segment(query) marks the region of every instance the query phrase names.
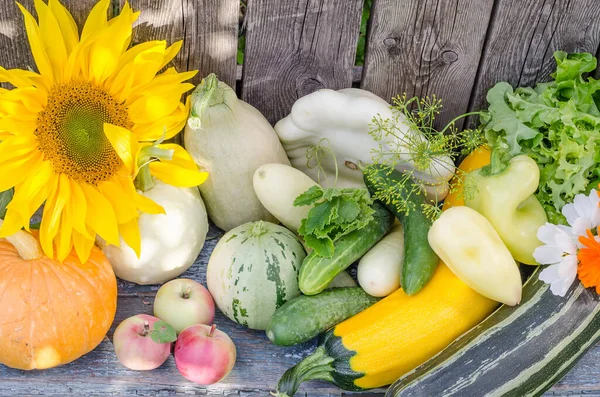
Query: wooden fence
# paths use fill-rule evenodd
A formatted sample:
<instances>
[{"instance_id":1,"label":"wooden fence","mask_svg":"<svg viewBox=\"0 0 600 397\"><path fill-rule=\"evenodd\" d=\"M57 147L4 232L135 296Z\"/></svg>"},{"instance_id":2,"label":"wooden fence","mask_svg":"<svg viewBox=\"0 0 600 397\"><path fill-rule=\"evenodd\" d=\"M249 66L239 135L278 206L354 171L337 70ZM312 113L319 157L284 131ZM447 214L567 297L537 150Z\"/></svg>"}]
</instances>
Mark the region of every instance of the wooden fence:
<instances>
[{"instance_id":1,"label":"wooden fence","mask_svg":"<svg viewBox=\"0 0 600 397\"><path fill-rule=\"evenodd\" d=\"M237 83L241 97L261 110L272 123L286 115L297 98L320 88L338 89L357 85L388 99L402 92L419 96L435 94L444 100L445 110L437 122L445 123L457 115L481 107L485 102L485 93L495 82L504 80L513 84L528 85L547 78L554 66L552 55L555 50L597 52L600 41L600 2L596 0L373 0L367 36L364 67L356 67L354 63L364 0L248 0L243 23L246 47L244 66L237 67L236 60L240 22L240 0L130 0L131 7L142 11L135 34L134 43L151 39L185 40L185 44L175 63L179 70L200 69L199 78L213 71L232 86ZM0 0L0 65L8 68L32 65L20 13L13 0ZM62 0L81 25L96 0ZM123 1L113 0L113 13L117 13ZM21 0L26 7L33 10L33 0Z\"/></svg>"}]
</instances>

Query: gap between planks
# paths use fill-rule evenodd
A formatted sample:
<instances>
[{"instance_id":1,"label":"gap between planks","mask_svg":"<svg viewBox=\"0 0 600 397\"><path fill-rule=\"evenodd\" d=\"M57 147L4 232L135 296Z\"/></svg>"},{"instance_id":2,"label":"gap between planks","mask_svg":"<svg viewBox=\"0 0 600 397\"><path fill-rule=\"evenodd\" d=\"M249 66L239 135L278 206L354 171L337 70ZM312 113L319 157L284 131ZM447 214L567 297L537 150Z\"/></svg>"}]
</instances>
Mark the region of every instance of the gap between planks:
<instances>
[{"instance_id":1,"label":"gap between planks","mask_svg":"<svg viewBox=\"0 0 600 397\"><path fill-rule=\"evenodd\" d=\"M362 79L363 71L363 66L354 66L352 72L352 82L355 83L360 83ZM238 81L242 81L243 77L243 65L237 65L236 74L236 80Z\"/></svg>"}]
</instances>

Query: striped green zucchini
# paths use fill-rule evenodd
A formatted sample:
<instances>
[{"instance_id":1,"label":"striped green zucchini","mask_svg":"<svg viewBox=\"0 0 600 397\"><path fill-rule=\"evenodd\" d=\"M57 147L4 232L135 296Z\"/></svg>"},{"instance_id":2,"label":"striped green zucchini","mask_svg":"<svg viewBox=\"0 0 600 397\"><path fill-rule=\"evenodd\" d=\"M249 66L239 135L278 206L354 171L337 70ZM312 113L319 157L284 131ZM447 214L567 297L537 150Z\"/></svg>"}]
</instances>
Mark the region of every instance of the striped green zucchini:
<instances>
[{"instance_id":1,"label":"striped green zucchini","mask_svg":"<svg viewBox=\"0 0 600 397\"><path fill-rule=\"evenodd\" d=\"M592 290L587 290L577 281L564 298L553 295L548 285L537 279L541 270L537 268L524 287L522 303L516 307L503 306L478 325L456 340L435 357L398 379L388 391L387 396L401 397L422 396L516 396L520 397L540 395L563 377L575 364L578 359L600 339L600 297Z\"/></svg>"}]
</instances>

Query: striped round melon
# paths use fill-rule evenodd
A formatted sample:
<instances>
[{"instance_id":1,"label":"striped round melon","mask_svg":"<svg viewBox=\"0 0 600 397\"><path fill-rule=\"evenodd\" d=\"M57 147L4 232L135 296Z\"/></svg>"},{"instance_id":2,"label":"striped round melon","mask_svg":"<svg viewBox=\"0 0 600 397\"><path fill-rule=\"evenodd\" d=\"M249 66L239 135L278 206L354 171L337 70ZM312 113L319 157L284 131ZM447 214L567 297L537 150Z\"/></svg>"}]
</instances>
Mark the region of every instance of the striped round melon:
<instances>
[{"instance_id":1,"label":"striped round melon","mask_svg":"<svg viewBox=\"0 0 600 397\"><path fill-rule=\"evenodd\" d=\"M216 246L209 260L207 271L207 285L219 309L233 321L253 329L264 330L275 310L291 299L301 294L298 285L298 272L306 254L298 238L286 228L264 221L245 223L231 230L224 235Z\"/></svg>"}]
</instances>

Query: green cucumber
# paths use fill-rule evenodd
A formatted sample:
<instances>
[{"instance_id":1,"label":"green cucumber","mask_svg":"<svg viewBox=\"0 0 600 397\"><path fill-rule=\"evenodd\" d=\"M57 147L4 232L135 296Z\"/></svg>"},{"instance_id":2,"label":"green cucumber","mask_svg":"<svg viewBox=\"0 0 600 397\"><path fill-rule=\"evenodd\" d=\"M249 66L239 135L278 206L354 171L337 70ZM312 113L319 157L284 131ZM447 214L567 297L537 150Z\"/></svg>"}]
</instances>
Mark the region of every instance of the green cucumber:
<instances>
[{"instance_id":1,"label":"green cucumber","mask_svg":"<svg viewBox=\"0 0 600 397\"><path fill-rule=\"evenodd\" d=\"M428 234L432 221L422 211L425 200L422 194L409 193L402 190L400 181L406 178L400 171L394 170L390 172L388 168L378 165L371 165L372 171L364 173L364 181L371 194L376 196L379 188L398 186L399 193L406 196L411 203L412 209L408 215L402 211L392 202L384 203L389 210L396 216L403 226L405 246L405 251L401 274L401 287L407 295L413 295L419 292L431 278L439 262L438 257L428 243Z\"/></svg>"},{"instance_id":2,"label":"green cucumber","mask_svg":"<svg viewBox=\"0 0 600 397\"><path fill-rule=\"evenodd\" d=\"M359 259L380 240L381 240L392 227L394 219L393 215L378 201L373 204L374 213L373 218L364 228L357 230L342 237L334 242L334 255L330 258L322 257L316 254L314 251L305 258L302 264L299 275L299 286L301 291L306 295L314 295L319 293L325 289L338 274L347 268L354 262Z\"/></svg>"},{"instance_id":3,"label":"green cucumber","mask_svg":"<svg viewBox=\"0 0 600 397\"><path fill-rule=\"evenodd\" d=\"M326 331L330 328L364 310L379 300L369 295L359 287L351 287L349 288L332 288L312 296L299 296L289 301L275 311L266 329L267 336L275 345L284 346L291 346L305 342Z\"/></svg>"},{"instance_id":4,"label":"green cucumber","mask_svg":"<svg viewBox=\"0 0 600 397\"><path fill-rule=\"evenodd\" d=\"M592 289L585 289L577 279L565 297L553 296L549 285L539 280L539 267L525 284L521 304L515 307L503 306L478 325L456 340L435 357L398 379L388 391L387 396L403 397L420 396L539 396L562 378L575 364L577 359L600 340L600 296Z\"/></svg>"}]
</instances>

